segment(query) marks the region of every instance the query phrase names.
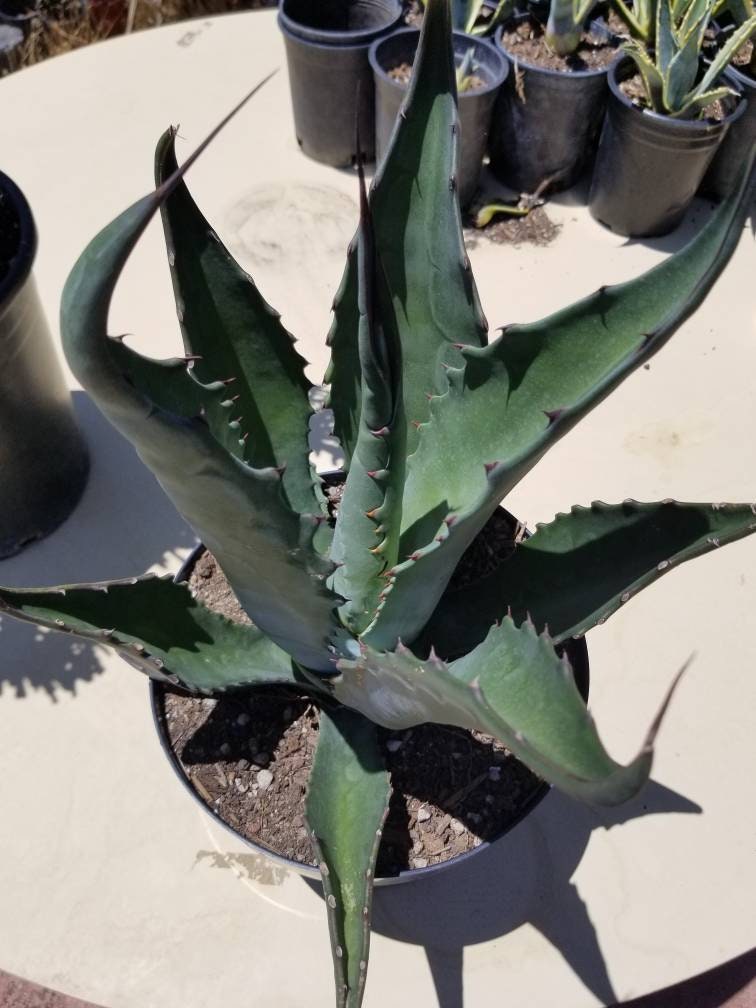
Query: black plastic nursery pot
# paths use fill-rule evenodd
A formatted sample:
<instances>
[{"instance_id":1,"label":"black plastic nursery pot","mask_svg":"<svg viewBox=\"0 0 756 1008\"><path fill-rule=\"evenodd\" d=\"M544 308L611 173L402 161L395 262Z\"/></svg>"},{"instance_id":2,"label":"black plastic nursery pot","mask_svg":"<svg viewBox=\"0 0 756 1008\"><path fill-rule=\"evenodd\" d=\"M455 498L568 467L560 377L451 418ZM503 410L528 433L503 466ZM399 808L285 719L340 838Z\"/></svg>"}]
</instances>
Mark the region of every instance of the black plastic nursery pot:
<instances>
[{"instance_id":1,"label":"black plastic nursery pot","mask_svg":"<svg viewBox=\"0 0 756 1008\"><path fill-rule=\"evenodd\" d=\"M149 685L152 714L161 746L181 784L202 809L239 841L258 854L263 855L282 867L312 879L321 879L320 870L315 866L295 860L244 834L219 814L214 804L201 795L171 742L167 720L166 699L169 688L165 683L150 679ZM393 875L377 875L374 882L379 886L388 886L418 880L450 869L466 861L500 840L532 812L548 793L551 786L543 781L520 799L508 814L500 832L464 853L421 868L410 868ZM585 639L570 640L565 649L571 663L576 684L583 698L587 702L589 687L589 671L588 654ZM177 583L188 580L195 565L204 552L204 546L199 545L187 559L176 576ZM515 520L508 515L514 525Z\"/></svg>"},{"instance_id":2,"label":"black plastic nursery pot","mask_svg":"<svg viewBox=\"0 0 756 1008\"><path fill-rule=\"evenodd\" d=\"M726 71L723 78L742 93L745 107L742 113L731 125L715 154L701 184L700 192L704 195L713 197L720 200L726 198L734 188L737 175L743 162L756 142L756 80L732 66Z\"/></svg>"},{"instance_id":3,"label":"black plastic nursery pot","mask_svg":"<svg viewBox=\"0 0 756 1008\"><path fill-rule=\"evenodd\" d=\"M0 172L0 558L11 556L30 543L49 534L70 514L81 496L89 472L88 454L74 418L71 401L47 326L31 271L37 245L36 230L27 200L12 180Z\"/></svg>"},{"instance_id":4,"label":"black plastic nursery pot","mask_svg":"<svg viewBox=\"0 0 756 1008\"><path fill-rule=\"evenodd\" d=\"M633 237L649 237L667 234L680 223L718 148L731 126L745 113L745 103L734 98L728 115L720 122L675 119L637 108L620 90L620 82L635 72L635 63L627 57L610 69L609 78L610 97L594 170L589 199L589 210L595 218L618 234Z\"/></svg>"},{"instance_id":5,"label":"black plastic nursery pot","mask_svg":"<svg viewBox=\"0 0 756 1008\"><path fill-rule=\"evenodd\" d=\"M554 192L566 189L575 184L591 160L604 115L607 99L607 69L566 72L542 68L514 58L502 45L503 28L499 28L494 39L510 64L510 73L502 88L493 114L489 147L492 170L499 180L516 191L532 193L546 180L550 180L549 189Z\"/></svg>"},{"instance_id":6,"label":"black plastic nursery pot","mask_svg":"<svg viewBox=\"0 0 756 1008\"><path fill-rule=\"evenodd\" d=\"M466 207L475 195L488 141L490 121L498 92L509 71L509 67L504 55L486 41L455 31L453 41L455 60L458 66L472 47L474 74L483 82L483 86L462 92L458 100L460 136L458 157L457 186L461 207ZM375 87L375 126L376 160L381 162L389 146L399 110L408 90L408 85L392 78L389 71L403 64L413 65L419 39L419 29L404 28L372 44L369 53Z\"/></svg>"},{"instance_id":7,"label":"black plastic nursery pot","mask_svg":"<svg viewBox=\"0 0 756 1008\"><path fill-rule=\"evenodd\" d=\"M296 137L303 152L318 161L337 167L356 164L355 136L358 121L363 157L374 160L374 103L372 75L368 60L368 50L372 42L391 31L401 19L402 9L399 0L281 0L278 20L285 42Z\"/></svg>"}]
</instances>

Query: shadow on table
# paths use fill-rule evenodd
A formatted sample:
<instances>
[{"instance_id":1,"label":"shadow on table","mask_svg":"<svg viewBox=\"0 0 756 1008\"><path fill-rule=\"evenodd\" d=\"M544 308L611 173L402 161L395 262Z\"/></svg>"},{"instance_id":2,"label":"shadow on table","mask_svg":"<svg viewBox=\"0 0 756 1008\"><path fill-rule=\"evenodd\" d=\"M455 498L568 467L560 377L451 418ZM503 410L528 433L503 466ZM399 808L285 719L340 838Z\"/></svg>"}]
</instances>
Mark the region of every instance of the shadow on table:
<instances>
[{"instance_id":1,"label":"shadow on table","mask_svg":"<svg viewBox=\"0 0 756 1008\"><path fill-rule=\"evenodd\" d=\"M616 998L591 915L572 878L582 858L593 830L611 827L646 815L665 813L700 814L700 806L652 780L637 800L615 809L596 809L578 804L553 790L531 815L502 840L451 871L403 885L375 889L373 908L373 931L399 941L424 946L436 990L439 1008L464 1008L463 965L465 947L504 936L526 924L536 929L561 955L572 970L602 1004L615 1004ZM506 966L501 967L501 1003L507 1003ZM321 885L308 882L318 893Z\"/></svg>"},{"instance_id":2,"label":"shadow on table","mask_svg":"<svg viewBox=\"0 0 756 1008\"><path fill-rule=\"evenodd\" d=\"M107 422L84 392L73 392L74 408L91 454L91 474L83 498L70 518L48 538L32 545L16 556L0 562L0 584L29 587L113 579L141 574L153 564L179 566L178 548L189 549L197 541L147 468L141 462L130 444ZM42 688L53 700L58 689L76 693L76 683L90 681L103 669L98 648L81 639L43 630L3 617L0 622L0 690L8 686L20 697Z\"/></svg>"}]
</instances>

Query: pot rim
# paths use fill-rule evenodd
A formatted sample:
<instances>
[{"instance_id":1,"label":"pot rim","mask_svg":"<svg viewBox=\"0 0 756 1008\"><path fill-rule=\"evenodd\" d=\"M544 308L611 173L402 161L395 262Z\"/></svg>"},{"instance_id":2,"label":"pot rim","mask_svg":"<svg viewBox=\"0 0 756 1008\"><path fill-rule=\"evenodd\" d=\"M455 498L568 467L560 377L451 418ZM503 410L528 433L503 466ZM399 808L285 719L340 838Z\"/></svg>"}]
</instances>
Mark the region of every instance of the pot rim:
<instances>
[{"instance_id":1,"label":"pot rim","mask_svg":"<svg viewBox=\"0 0 756 1008\"><path fill-rule=\"evenodd\" d=\"M644 116L647 120L668 126L672 130L677 130L681 132L696 132L701 133L718 131L732 124L744 113L746 105L742 91L737 88L737 82L732 82L738 92L735 107L721 120L715 123L711 123L705 120L687 119L680 119L658 113L648 109L640 109L621 91L617 78L619 74L634 65L631 57L625 56L613 63L608 69L608 84L612 96L620 102L622 106ZM726 75L728 68L723 71L722 77Z\"/></svg>"},{"instance_id":2,"label":"pot rim","mask_svg":"<svg viewBox=\"0 0 756 1008\"><path fill-rule=\"evenodd\" d=\"M205 813L209 815L238 841L258 854L269 858L282 867L305 877L320 881L322 877L318 867L304 864L279 853L260 842L251 840L241 834L204 801L195 789L168 741L162 706L163 693L168 683L160 680L149 679L148 683L151 714L160 745L181 785ZM552 790L552 786L543 780L517 813L495 837L482 841L480 845L446 860L421 868L406 868L395 876L376 876L373 883L377 888L411 882L432 876L466 862L500 841L526 818ZM581 651L582 668L573 667L577 685L587 702L589 683L589 661L585 637L568 643ZM174 576L175 582L187 581L192 568L206 547L199 541ZM318 474L322 477L338 475L338 470Z\"/></svg>"},{"instance_id":3,"label":"pot rim","mask_svg":"<svg viewBox=\"0 0 756 1008\"><path fill-rule=\"evenodd\" d=\"M373 41L389 32L402 16L402 7L398 0L393 0L392 5L396 12L381 25L365 29L349 30L334 30L322 28L314 28L296 20L285 11L285 0L280 1L277 18L280 29L285 35L314 48L329 50L338 49L363 49L370 45Z\"/></svg>"},{"instance_id":4,"label":"pot rim","mask_svg":"<svg viewBox=\"0 0 756 1008\"><path fill-rule=\"evenodd\" d=\"M463 42L469 49L471 45L479 51L483 51L488 54L493 53L499 64L499 73L492 73L494 79L483 87L461 93L457 96L460 101L484 96L500 88L509 73L509 63L503 53L485 39L475 37L458 30L453 30L454 42ZM419 41L420 29L409 26L398 29L372 43L368 52L368 58L374 74L399 92L406 93L409 85L394 80L384 68L379 60L378 54L381 46L396 37L407 37L414 34Z\"/></svg>"},{"instance_id":5,"label":"pot rim","mask_svg":"<svg viewBox=\"0 0 756 1008\"><path fill-rule=\"evenodd\" d=\"M11 207L18 215L20 226L19 246L15 256L11 259L9 271L0 283L0 315L2 313L28 278L31 272L37 249L37 232L30 206L23 192L9 176L0 170L0 192L8 201Z\"/></svg>"},{"instance_id":6,"label":"pot rim","mask_svg":"<svg viewBox=\"0 0 756 1008\"><path fill-rule=\"evenodd\" d=\"M509 53L502 40L504 25L500 25L497 29L494 38L496 47L505 54L508 61L514 66L525 68L530 72L540 74L553 79L561 79L565 80L576 79L596 78L604 75L608 75L610 70L620 62L623 56L620 49L614 59L606 67L587 70L568 71L556 70L532 64Z\"/></svg>"}]
</instances>

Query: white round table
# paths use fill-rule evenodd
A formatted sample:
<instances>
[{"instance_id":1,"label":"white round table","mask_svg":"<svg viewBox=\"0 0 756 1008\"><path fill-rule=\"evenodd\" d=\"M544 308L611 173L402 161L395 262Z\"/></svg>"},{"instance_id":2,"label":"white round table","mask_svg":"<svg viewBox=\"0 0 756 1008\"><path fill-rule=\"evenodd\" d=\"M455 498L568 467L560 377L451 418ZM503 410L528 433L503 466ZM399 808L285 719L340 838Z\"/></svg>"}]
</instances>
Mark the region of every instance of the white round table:
<instances>
[{"instance_id":1,"label":"white round table","mask_svg":"<svg viewBox=\"0 0 756 1008\"><path fill-rule=\"evenodd\" d=\"M591 706L612 755L632 756L673 673L693 650L698 654L661 731L653 782L639 801L613 812L590 810L554 793L501 844L444 878L378 892L366 1006L461 1008L504 1003L519 1008L589 1008L663 987L741 953L754 943L752 903L755 883L752 718L755 702L756 544L755 538L716 552L667 576L588 636L593 673ZM110 654L3 620L0 629L0 967L111 1008L330 1007L332 975L322 898L307 883L259 858L213 826L177 785L152 730L145 681ZM283 47L272 12L253 12L179 24L98 44L5 78L0 84L3 119L2 167L27 192L41 234L36 276L54 330L62 282L83 245L101 226L150 188L154 142L169 123L181 123L182 157L256 80L278 65L282 69L199 161L188 181L201 207L296 335L317 381L323 374L330 305L356 218L356 178L306 160L293 135ZM638 499L751 500L756 496L753 438L756 429L753 237L746 231L732 262L705 304L664 350L558 445L507 501L531 526L576 503ZM77 390L75 404L93 453L88 492L72 518L49 539L0 564L0 583L28 586L174 570L194 539L128 446ZM645 243L624 241L599 227L569 193L548 207L563 231L550 248L498 246L479 238L470 253L490 324L535 319L603 284L625 279L659 260L681 236ZM179 340L161 234L155 225L130 262L114 303L111 331L134 333L133 345L158 357L178 351ZM325 466L338 459L327 438L318 459Z\"/></svg>"}]
</instances>

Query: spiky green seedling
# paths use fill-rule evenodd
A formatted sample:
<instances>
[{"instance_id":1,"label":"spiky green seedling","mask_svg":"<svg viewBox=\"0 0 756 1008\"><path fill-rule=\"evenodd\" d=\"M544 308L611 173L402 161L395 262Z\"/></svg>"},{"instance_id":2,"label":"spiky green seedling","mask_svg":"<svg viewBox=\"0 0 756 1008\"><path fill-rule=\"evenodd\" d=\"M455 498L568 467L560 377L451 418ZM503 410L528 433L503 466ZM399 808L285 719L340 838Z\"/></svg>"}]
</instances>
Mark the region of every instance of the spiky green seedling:
<instances>
[{"instance_id":1,"label":"spiky green seedling","mask_svg":"<svg viewBox=\"0 0 756 1008\"><path fill-rule=\"evenodd\" d=\"M154 578L52 589L0 589L1 613L108 644L152 677L214 694L234 686L285 682L316 694L322 707L320 737L307 798L307 820L321 858L339 1006L359 1008L365 983L372 881L390 788L374 726L399 727L435 720L495 734L546 780L577 797L612 804L636 794L649 775L658 715L635 760L625 767L610 758L555 646L601 622L645 586L685 561L756 530L754 506L625 502L574 509L515 545L513 555L477 584L446 590L461 556L503 498L562 436L664 343L705 297L739 239L747 201L747 164L739 187L688 246L639 279L598 291L540 323L509 327L490 343L463 242L455 186L457 127L449 0L430 0L412 83L387 159L361 202L360 222L334 308L329 375L335 425L347 458L346 484L335 529L329 523L320 484L308 464L309 383L292 339L246 273L236 264L189 196L175 160L172 130L157 145L157 189L107 226L86 249L67 281L61 310L64 345L71 368L108 418L127 436L220 565L255 626L236 626L207 611L185 588ZM162 213L186 356L165 362L147 359L106 334L108 308L120 271L156 210Z\"/></svg>"}]
</instances>

